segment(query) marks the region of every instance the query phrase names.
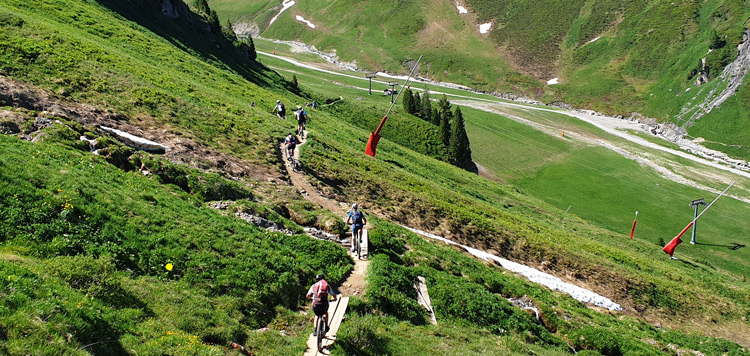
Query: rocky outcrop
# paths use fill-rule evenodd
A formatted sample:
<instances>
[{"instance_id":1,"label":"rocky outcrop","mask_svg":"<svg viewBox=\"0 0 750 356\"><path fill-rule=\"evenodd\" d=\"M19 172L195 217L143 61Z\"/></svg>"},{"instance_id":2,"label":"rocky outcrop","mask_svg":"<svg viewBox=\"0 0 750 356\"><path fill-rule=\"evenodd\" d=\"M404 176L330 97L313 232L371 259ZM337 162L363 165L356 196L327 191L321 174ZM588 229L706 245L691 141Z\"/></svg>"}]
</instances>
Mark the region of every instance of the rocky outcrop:
<instances>
[{"instance_id":1,"label":"rocky outcrop","mask_svg":"<svg viewBox=\"0 0 750 356\"><path fill-rule=\"evenodd\" d=\"M701 89L681 110L677 117L678 124L682 127L690 127L696 121L724 102L738 91L742 83L750 68L750 29L747 29L743 36L743 41L738 47L738 56L735 60L725 67L715 84L707 96L701 103L695 104L694 102L703 92L703 90L708 88ZM720 92L717 90L726 82L726 87Z\"/></svg>"}]
</instances>

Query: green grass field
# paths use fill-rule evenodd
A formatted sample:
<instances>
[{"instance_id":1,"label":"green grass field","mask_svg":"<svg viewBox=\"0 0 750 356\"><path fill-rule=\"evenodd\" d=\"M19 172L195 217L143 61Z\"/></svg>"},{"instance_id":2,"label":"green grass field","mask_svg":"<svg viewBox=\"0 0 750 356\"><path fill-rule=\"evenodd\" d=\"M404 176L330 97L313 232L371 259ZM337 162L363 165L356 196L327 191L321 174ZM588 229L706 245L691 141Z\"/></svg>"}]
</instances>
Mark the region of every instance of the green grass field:
<instances>
[{"instance_id":1,"label":"green grass field","mask_svg":"<svg viewBox=\"0 0 750 356\"><path fill-rule=\"evenodd\" d=\"M721 246L679 246L680 261L668 261L653 239L684 224L676 219L650 222L663 207L658 199L691 199L696 190L660 180L656 174L609 151L541 133L498 116L466 109L467 128L480 124L497 137L510 131L518 140L504 139L505 148L529 164L503 177L505 184L482 178L441 161L445 147L431 144L437 128L395 107L374 159L362 153L368 136L389 106L388 97L363 94L364 81L338 76L313 76L313 71L298 69L299 89L290 86L291 73L268 70L277 63L247 61L234 46L187 13L175 21L163 19L160 5L146 0L131 3L13 0L0 3L0 69L6 78L44 91L56 102L85 104L113 114L125 125L177 135L193 146L188 166L169 162L162 156L133 152L109 139L98 157L78 138L83 134L103 138L95 127L66 119L41 131L36 143L0 135L0 354L239 354L227 345L236 340L259 354L301 353L311 326L302 295L315 274L324 271L334 284L342 280L353 263L339 246L298 234L290 236L261 230L230 215L240 211L263 215L294 231L339 220L308 202L289 184L277 156L278 143L295 123L276 119L269 111L278 97L291 105L316 99L324 105L311 113L310 135L301 153L305 177L338 201L361 201L377 226L373 233L374 258L367 297L354 304L335 354L563 354L573 348L593 354L673 354L668 344L709 354L747 355L747 349L708 334L746 343L750 302L746 278L746 248L731 251ZM427 242L390 224L386 220L436 232L479 248L492 248L503 256L554 273L617 300L628 310L623 314L602 313L448 247ZM723 245L745 232L746 208L728 199L718 202L699 229ZM424 326L410 286L417 274L428 277L443 325L436 327ZM2 125L33 135L39 110L3 107ZM624 238L634 206L614 190L636 194L634 205L645 204L643 228L634 242ZM526 295L538 300L548 319L540 325L505 300ZM215 151L245 165L245 176L232 176L200 156ZM476 158L502 175L510 159L493 162L494 153L474 137ZM209 201L237 199L224 214L208 206ZM554 122L563 118L554 113L529 115L530 119ZM563 211L572 194L581 210ZM635 186L628 176L661 187ZM678 213L679 204L671 204L661 217ZM718 215L734 224L710 225ZM586 124L570 123L576 130L591 129ZM144 166L153 174L147 178L136 168ZM332 85L330 79L359 88ZM667 197L648 196L665 189ZM660 330L643 320L664 325ZM622 206L606 205L612 199Z\"/></svg>"}]
</instances>

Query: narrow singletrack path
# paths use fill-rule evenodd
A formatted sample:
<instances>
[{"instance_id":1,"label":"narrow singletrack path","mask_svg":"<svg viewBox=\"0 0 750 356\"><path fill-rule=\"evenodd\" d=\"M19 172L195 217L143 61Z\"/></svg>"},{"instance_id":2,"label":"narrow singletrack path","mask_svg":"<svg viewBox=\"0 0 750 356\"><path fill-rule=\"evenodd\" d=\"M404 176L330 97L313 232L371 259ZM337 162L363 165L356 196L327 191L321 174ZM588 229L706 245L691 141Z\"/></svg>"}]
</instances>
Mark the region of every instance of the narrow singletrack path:
<instances>
[{"instance_id":1,"label":"narrow singletrack path","mask_svg":"<svg viewBox=\"0 0 750 356\"><path fill-rule=\"evenodd\" d=\"M296 171L292 167L293 162L289 160L286 154L286 148L282 142L280 147L284 164L293 186L307 199L344 218L347 211L347 205L343 205L333 199L327 198L322 194L305 178L302 170ZM352 253L350 247L346 249L356 264L347 278L338 288L339 295L343 298L350 296L354 296L363 297L366 287L366 275L369 265L369 260L365 259L361 259ZM315 338L311 335L308 341L308 349L303 355L323 355L328 354L323 351L315 351ZM300 148L307 142L305 133L298 137L299 143L294 151L293 156L294 160L300 161ZM336 333L340 324L340 320L335 325L331 323L331 330L327 335L327 340L326 345L332 344L336 337ZM343 316L346 306L346 302L343 306L344 310L338 311ZM342 305L334 302L330 305ZM333 318L334 314L329 316Z\"/></svg>"}]
</instances>

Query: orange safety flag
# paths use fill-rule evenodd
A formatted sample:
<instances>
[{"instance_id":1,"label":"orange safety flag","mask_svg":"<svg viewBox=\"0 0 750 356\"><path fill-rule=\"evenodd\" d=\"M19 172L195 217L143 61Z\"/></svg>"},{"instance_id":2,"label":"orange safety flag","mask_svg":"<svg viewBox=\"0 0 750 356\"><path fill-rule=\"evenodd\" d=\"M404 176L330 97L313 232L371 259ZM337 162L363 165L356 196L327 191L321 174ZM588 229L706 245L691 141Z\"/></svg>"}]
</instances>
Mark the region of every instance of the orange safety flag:
<instances>
[{"instance_id":1,"label":"orange safety flag","mask_svg":"<svg viewBox=\"0 0 750 356\"><path fill-rule=\"evenodd\" d=\"M370 135L365 151L366 154L375 157L377 145L381 137L379 133L387 119L387 116L384 116L375 132Z\"/></svg>"},{"instance_id":2,"label":"orange safety flag","mask_svg":"<svg viewBox=\"0 0 750 356\"><path fill-rule=\"evenodd\" d=\"M695 221L691 221L684 229L665 246L664 245L663 251L669 255L671 257L673 256L675 248L680 244L682 243L681 236L693 225Z\"/></svg>"},{"instance_id":3,"label":"orange safety flag","mask_svg":"<svg viewBox=\"0 0 750 356\"><path fill-rule=\"evenodd\" d=\"M635 214L635 218L632 226L630 235L630 239L633 239L634 235L634 232L637 222L638 211L636 211Z\"/></svg>"}]
</instances>

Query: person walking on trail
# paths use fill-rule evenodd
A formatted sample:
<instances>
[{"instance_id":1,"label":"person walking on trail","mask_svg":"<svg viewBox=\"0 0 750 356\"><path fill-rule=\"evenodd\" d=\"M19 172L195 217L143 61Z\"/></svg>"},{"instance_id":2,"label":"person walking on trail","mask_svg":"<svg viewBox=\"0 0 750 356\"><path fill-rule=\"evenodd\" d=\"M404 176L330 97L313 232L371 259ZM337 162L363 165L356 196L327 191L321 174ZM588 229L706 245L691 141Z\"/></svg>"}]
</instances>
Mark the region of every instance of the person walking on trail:
<instances>
[{"instance_id":1,"label":"person walking on trail","mask_svg":"<svg viewBox=\"0 0 750 356\"><path fill-rule=\"evenodd\" d=\"M312 300L312 305L315 317L314 322L313 336L317 336L318 323L321 317L325 315L328 322L325 329L326 331L329 329L330 321L328 314L329 300L328 302L329 296L334 300L336 300L337 296L322 274L318 274L316 277L317 282L310 287L305 297Z\"/></svg>"},{"instance_id":2,"label":"person walking on trail","mask_svg":"<svg viewBox=\"0 0 750 356\"><path fill-rule=\"evenodd\" d=\"M279 100L276 101L276 105L274 108L272 112L275 112L280 119L286 119L286 110L284 104Z\"/></svg>"},{"instance_id":3,"label":"person walking on trail","mask_svg":"<svg viewBox=\"0 0 750 356\"><path fill-rule=\"evenodd\" d=\"M296 119L298 123L298 134L300 138L304 138L304 137L303 133L306 128L306 122L308 118L307 112L304 110L302 106L298 105L297 107L297 111L294 112L295 114Z\"/></svg>"},{"instance_id":4,"label":"person walking on trail","mask_svg":"<svg viewBox=\"0 0 750 356\"><path fill-rule=\"evenodd\" d=\"M297 140L296 136L291 133L293 132L289 132L285 139L285 140L284 144L287 152L287 159L288 161L292 161L294 155L294 151L296 147L297 143Z\"/></svg>"},{"instance_id":5,"label":"person walking on trail","mask_svg":"<svg viewBox=\"0 0 750 356\"><path fill-rule=\"evenodd\" d=\"M367 222L365 215L362 211L358 209L358 204L354 203L352 206L352 210L348 211L347 222L345 223L352 225L352 252L355 252L355 246L354 239L357 238L361 245L362 239L362 230L364 226Z\"/></svg>"}]
</instances>

